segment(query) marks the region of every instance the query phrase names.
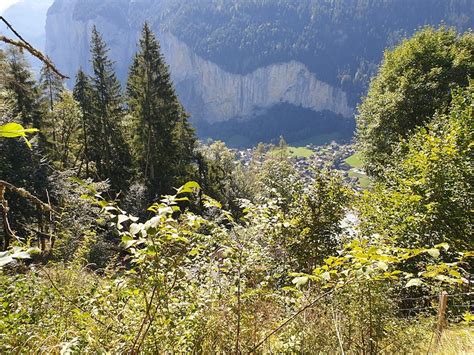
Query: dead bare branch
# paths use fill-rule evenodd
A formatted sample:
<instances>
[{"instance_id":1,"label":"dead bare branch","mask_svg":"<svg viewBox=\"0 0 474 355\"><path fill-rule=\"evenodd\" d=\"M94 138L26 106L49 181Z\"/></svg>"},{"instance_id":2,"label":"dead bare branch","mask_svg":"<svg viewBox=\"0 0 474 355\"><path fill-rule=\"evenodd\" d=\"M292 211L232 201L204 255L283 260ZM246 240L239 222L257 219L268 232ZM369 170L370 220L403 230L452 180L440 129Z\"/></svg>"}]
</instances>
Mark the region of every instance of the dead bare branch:
<instances>
[{"instance_id":1,"label":"dead bare branch","mask_svg":"<svg viewBox=\"0 0 474 355\"><path fill-rule=\"evenodd\" d=\"M24 189L23 188L19 188L3 180L0 180L0 186L2 186L12 191L29 200L39 207L42 210L46 212L50 212L54 214L58 214L50 205L43 202L41 200Z\"/></svg>"},{"instance_id":2,"label":"dead bare branch","mask_svg":"<svg viewBox=\"0 0 474 355\"><path fill-rule=\"evenodd\" d=\"M69 77L61 73L49 59L40 51L36 49L20 35L8 21L2 16L0 16L0 20L5 23L8 28L14 33L16 37L18 37L19 41L0 35L0 41L20 48L28 51L32 55L39 59L41 61L57 75L62 79L69 79Z\"/></svg>"}]
</instances>

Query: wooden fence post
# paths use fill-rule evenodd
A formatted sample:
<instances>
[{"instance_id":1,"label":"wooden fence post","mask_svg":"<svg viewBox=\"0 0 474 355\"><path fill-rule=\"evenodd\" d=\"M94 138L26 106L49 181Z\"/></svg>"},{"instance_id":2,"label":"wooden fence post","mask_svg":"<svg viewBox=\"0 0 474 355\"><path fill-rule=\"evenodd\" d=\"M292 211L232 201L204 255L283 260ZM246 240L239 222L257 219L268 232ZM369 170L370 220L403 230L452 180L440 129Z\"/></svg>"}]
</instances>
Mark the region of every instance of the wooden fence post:
<instances>
[{"instance_id":1,"label":"wooden fence post","mask_svg":"<svg viewBox=\"0 0 474 355\"><path fill-rule=\"evenodd\" d=\"M437 345L439 345L441 339L443 328L445 327L446 323L446 310L447 306L448 294L446 291L440 292L439 299L438 318L436 331L437 341Z\"/></svg>"}]
</instances>

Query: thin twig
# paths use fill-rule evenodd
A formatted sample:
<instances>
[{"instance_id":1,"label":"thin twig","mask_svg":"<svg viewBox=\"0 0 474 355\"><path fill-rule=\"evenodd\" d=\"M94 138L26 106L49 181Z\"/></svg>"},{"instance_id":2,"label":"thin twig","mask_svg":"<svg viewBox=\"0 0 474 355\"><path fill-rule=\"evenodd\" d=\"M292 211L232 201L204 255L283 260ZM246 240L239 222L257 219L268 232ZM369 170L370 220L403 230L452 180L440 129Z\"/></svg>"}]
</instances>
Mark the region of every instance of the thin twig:
<instances>
[{"instance_id":1,"label":"thin twig","mask_svg":"<svg viewBox=\"0 0 474 355\"><path fill-rule=\"evenodd\" d=\"M142 346L152 325L154 321L159 308L161 304L161 299L156 305L153 312L152 316L149 319L149 321L146 328L141 337L140 343L138 344L137 348L136 353L139 353Z\"/></svg>"},{"instance_id":2,"label":"thin twig","mask_svg":"<svg viewBox=\"0 0 474 355\"><path fill-rule=\"evenodd\" d=\"M12 230L9 223L8 216L9 209L8 202L5 197L5 192L6 188L5 186L0 184L0 206L2 207L2 211L3 227L5 235L4 236L4 240L2 244L3 248L3 250L7 250L9 247L10 240L12 236L18 239L18 238Z\"/></svg>"},{"instance_id":3,"label":"thin twig","mask_svg":"<svg viewBox=\"0 0 474 355\"><path fill-rule=\"evenodd\" d=\"M236 343L236 354L240 354L241 353L240 348L241 326L241 315L242 311L241 300L241 276L242 260L242 256L243 250L242 245L239 244L239 259L237 281L238 282L237 289L237 322Z\"/></svg>"},{"instance_id":4,"label":"thin twig","mask_svg":"<svg viewBox=\"0 0 474 355\"><path fill-rule=\"evenodd\" d=\"M134 353L135 347L140 338L141 334L146 323L147 319L151 321L150 312L158 286L157 283L153 288L151 297L148 303L147 299L145 294L145 315L142 320L139 331L138 332L136 336L132 345L131 353ZM156 246L155 242L154 237L153 235L150 235L150 237L152 244L156 251ZM154 258L156 265L159 265L159 259L157 253L155 253ZM142 343L142 341L141 341L137 350L138 353L140 347ZM140 272L140 277L142 277L142 275Z\"/></svg>"},{"instance_id":5,"label":"thin twig","mask_svg":"<svg viewBox=\"0 0 474 355\"><path fill-rule=\"evenodd\" d=\"M422 307L406 308L398 309L398 311L412 311L423 310L430 309L434 310L436 308L432 306L427 306L429 307Z\"/></svg>"},{"instance_id":6,"label":"thin twig","mask_svg":"<svg viewBox=\"0 0 474 355\"><path fill-rule=\"evenodd\" d=\"M335 290L335 288L334 288L322 294L315 299L310 303L306 305L290 317L280 325L276 328L270 332L255 346L250 350L250 353L253 353L273 335L278 332L282 329L288 324L296 318L307 309L312 307L321 299L332 294Z\"/></svg>"},{"instance_id":7,"label":"thin twig","mask_svg":"<svg viewBox=\"0 0 474 355\"><path fill-rule=\"evenodd\" d=\"M333 304L331 304L331 308L333 317L334 324L336 332L336 335L338 340L342 355L345 355L344 346L343 347L343 342L339 329L337 317L337 313L335 312Z\"/></svg>"},{"instance_id":8,"label":"thin twig","mask_svg":"<svg viewBox=\"0 0 474 355\"><path fill-rule=\"evenodd\" d=\"M59 296L63 298L72 305L83 312L89 314L90 317L95 321L108 329L109 329L109 325L108 325L104 322L96 317L90 312L86 309L79 305L73 300L61 292L52 279L50 275L44 268L40 268L40 270L44 272L51 284L54 289L58 294ZM111 327L110 330L115 333L121 335L122 333L118 331Z\"/></svg>"},{"instance_id":9,"label":"thin twig","mask_svg":"<svg viewBox=\"0 0 474 355\"><path fill-rule=\"evenodd\" d=\"M432 332L429 344L428 343L428 347L426 355L430 354L430 352L432 345L435 334L436 324L434 324L432 328Z\"/></svg>"},{"instance_id":10,"label":"thin twig","mask_svg":"<svg viewBox=\"0 0 474 355\"><path fill-rule=\"evenodd\" d=\"M161 303L161 300L156 306L152 316L151 317L147 326L144 333L143 332L142 338L137 348L137 353L139 353L140 349L142 346L145 340L151 326L155 319L158 312L159 307ZM165 294L169 294L174 288L176 284L177 280L177 276L176 269L174 273L174 278L172 283L170 287L165 291Z\"/></svg>"},{"instance_id":11,"label":"thin twig","mask_svg":"<svg viewBox=\"0 0 474 355\"><path fill-rule=\"evenodd\" d=\"M425 299L436 298L439 296L437 295L426 295L424 296L416 297L412 297L398 299L400 300L398 301L414 300Z\"/></svg>"},{"instance_id":12,"label":"thin twig","mask_svg":"<svg viewBox=\"0 0 474 355\"><path fill-rule=\"evenodd\" d=\"M152 290L152 295L151 295L149 303L147 303L144 317L143 318L138 332L135 338L131 348L131 352L133 355L135 347L136 346L146 322L147 319L149 319L149 314L151 306L158 288L158 284L155 284Z\"/></svg>"},{"instance_id":13,"label":"thin twig","mask_svg":"<svg viewBox=\"0 0 474 355\"><path fill-rule=\"evenodd\" d=\"M50 235L44 232L42 232L27 225L23 223L19 222L17 222L18 225L24 229L29 232L31 232L38 235L42 237L49 237Z\"/></svg>"},{"instance_id":14,"label":"thin twig","mask_svg":"<svg viewBox=\"0 0 474 355\"><path fill-rule=\"evenodd\" d=\"M50 231L49 229L50 236L49 234L50 244L50 250L52 251L54 247L55 239L55 232L56 232L54 223L53 214L50 210L49 214L49 218L50 226L49 224ZM51 202L49 192L46 188L46 193L48 204L52 211L52 209Z\"/></svg>"},{"instance_id":15,"label":"thin twig","mask_svg":"<svg viewBox=\"0 0 474 355\"><path fill-rule=\"evenodd\" d=\"M465 293L458 293L450 295L451 297L451 298L455 296L466 295L474 295L474 292L467 292Z\"/></svg>"}]
</instances>

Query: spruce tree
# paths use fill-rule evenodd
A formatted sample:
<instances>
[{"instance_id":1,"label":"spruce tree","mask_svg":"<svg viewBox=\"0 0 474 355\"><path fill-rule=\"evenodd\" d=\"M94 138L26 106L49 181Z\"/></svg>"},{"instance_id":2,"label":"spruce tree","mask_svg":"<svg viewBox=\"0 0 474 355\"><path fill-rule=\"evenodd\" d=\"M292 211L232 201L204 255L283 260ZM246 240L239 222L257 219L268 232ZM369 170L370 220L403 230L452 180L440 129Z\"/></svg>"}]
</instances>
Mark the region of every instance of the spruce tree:
<instances>
[{"instance_id":1,"label":"spruce tree","mask_svg":"<svg viewBox=\"0 0 474 355\"><path fill-rule=\"evenodd\" d=\"M187 116L176 94L171 79L168 67L160 51L160 45L147 24L145 23L139 43L139 47L130 69L127 87L127 101L133 120L133 155L136 168L140 177L148 187L151 196L155 198L161 194L168 193L173 186L177 186L185 180L189 178L192 173L191 163L194 158L195 135L187 120Z\"/></svg>"},{"instance_id":2,"label":"spruce tree","mask_svg":"<svg viewBox=\"0 0 474 355\"><path fill-rule=\"evenodd\" d=\"M39 104L39 92L36 83L31 74L30 68L23 55L18 48L10 47L7 52L7 72L6 89L11 91L13 94L13 98L16 103L15 107L14 114L20 118L20 122L25 126L30 126L32 125L37 128L41 126L41 112Z\"/></svg>"},{"instance_id":3,"label":"spruce tree","mask_svg":"<svg viewBox=\"0 0 474 355\"><path fill-rule=\"evenodd\" d=\"M184 112L183 112L173 131L173 136L174 164L172 164L174 177L173 178L173 186L180 186L191 180L198 179L198 169L199 171L198 162L197 141L195 131L188 119L188 115Z\"/></svg>"},{"instance_id":4,"label":"spruce tree","mask_svg":"<svg viewBox=\"0 0 474 355\"><path fill-rule=\"evenodd\" d=\"M17 48L11 47L0 56L0 79L0 90L2 94L0 98L0 107L8 107L7 117L0 117L0 124L11 121L20 123L26 127L42 128L43 113L41 110L39 90L36 82L32 76L30 68L22 53ZM12 139L0 139L0 178L18 187L25 188L28 192L32 193L43 201L47 200L46 192L49 188L49 179L51 172L48 162L42 154L44 139L35 138L31 140L34 149L29 149L22 140ZM41 225L42 213L33 206L26 200L16 194L6 193L10 208L9 212L11 227L20 238L29 236L23 226L32 224L35 220Z\"/></svg>"},{"instance_id":5,"label":"spruce tree","mask_svg":"<svg viewBox=\"0 0 474 355\"><path fill-rule=\"evenodd\" d=\"M45 149L48 154L53 160L57 158L58 154L56 150L58 137L61 133L60 128L62 122L57 122L58 116L52 114L55 105L64 89L63 83L60 77L52 71L50 67L44 64L40 72L40 76L38 88L43 111L47 112L43 120L43 125L40 127L42 136L45 137Z\"/></svg>"},{"instance_id":6,"label":"spruce tree","mask_svg":"<svg viewBox=\"0 0 474 355\"><path fill-rule=\"evenodd\" d=\"M49 111L53 110L55 102L58 100L61 93L64 89L63 81L57 74L52 71L50 67L44 64L40 72L39 88L40 88L42 95L42 99L47 103Z\"/></svg>"},{"instance_id":7,"label":"spruce tree","mask_svg":"<svg viewBox=\"0 0 474 355\"><path fill-rule=\"evenodd\" d=\"M127 187L130 176L129 169L131 162L128 147L122 134L121 127L124 114L120 84L114 72L113 63L108 57L108 49L102 37L94 26L92 33L91 51L92 57L91 61L93 70L92 81L92 112L94 132L90 148L94 154L93 158L96 165L97 174L100 179L109 179L113 190L118 191Z\"/></svg>"},{"instance_id":8,"label":"spruce tree","mask_svg":"<svg viewBox=\"0 0 474 355\"><path fill-rule=\"evenodd\" d=\"M95 125L94 126L93 107L93 91L90 79L81 68L76 75L76 80L73 92L74 99L78 102L82 112L81 128L82 132L82 158L78 174L81 175L83 168L86 177L93 177L93 172L90 166L90 162L94 161L94 157L99 155L93 153L92 148L97 148L94 144L94 140L97 136L97 132L94 131Z\"/></svg>"}]
</instances>

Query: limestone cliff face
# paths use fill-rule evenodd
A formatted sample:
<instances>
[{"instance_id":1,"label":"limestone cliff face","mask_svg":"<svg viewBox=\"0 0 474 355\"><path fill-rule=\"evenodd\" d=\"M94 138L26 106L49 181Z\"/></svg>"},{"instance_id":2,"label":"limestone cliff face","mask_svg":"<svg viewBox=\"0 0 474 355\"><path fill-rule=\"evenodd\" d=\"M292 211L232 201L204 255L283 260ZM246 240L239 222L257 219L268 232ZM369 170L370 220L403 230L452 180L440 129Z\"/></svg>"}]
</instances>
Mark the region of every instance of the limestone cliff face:
<instances>
[{"instance_id":1,"label":"limestone cliff face","mask_svg":"<svg viewBox=\"0 0 474 355\"><path fill-rule=\"evenodd\" d=\"M347 117L352 114L352 110L349 106L344 92L318 80L303 64L293 61L286 63L280 63L260 68L249 74L245 75L232 74L222 70L219 66L196 55L183 43L169 33L159 33L162 49L168 62L179 93L186 107L192 112L197 112L198 116L211 122L227 120L236 117L249 118L255 110L270 107L281 102L285 102L317 111L328 110Z\"/></svg>"},{"instance_id":2,"label":"limestone cliff face","mask_svg":"<svg viewBox=\"0 0 474 355\"><path fill-rule=\"evenodd\" d=\"M350 118L354 110L349 106L346 94L341 90L321 81L302 64L295 61L274 64L256 70L246 75L240 75L227 72L217 65L198 56L185 44L168 32L157 31L157 36L160 41L164 55L170 67L177 91L187 111L191 113L194 120L204 120L211 123L237 118L245 119L260 111L282 102L318 111L327 110ZM111 48L110 55L115 62L120 79L124 79L137 42L139 28L126 22L116 23L103 16L96 16L92 19L80 20L74 17L74 11L78 0L56 0L48 13L46 28L46 52L60 68L72 77L79 67L89 69L89 40L92 26L95 24Z\"/></svg>"}]
</instances>

